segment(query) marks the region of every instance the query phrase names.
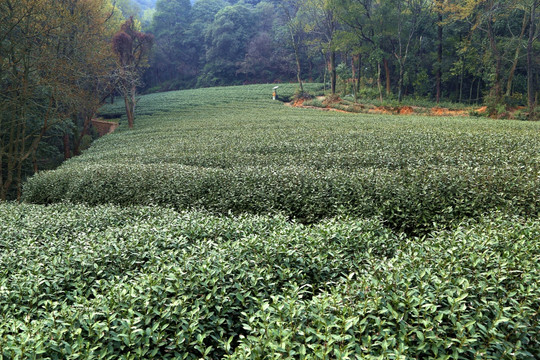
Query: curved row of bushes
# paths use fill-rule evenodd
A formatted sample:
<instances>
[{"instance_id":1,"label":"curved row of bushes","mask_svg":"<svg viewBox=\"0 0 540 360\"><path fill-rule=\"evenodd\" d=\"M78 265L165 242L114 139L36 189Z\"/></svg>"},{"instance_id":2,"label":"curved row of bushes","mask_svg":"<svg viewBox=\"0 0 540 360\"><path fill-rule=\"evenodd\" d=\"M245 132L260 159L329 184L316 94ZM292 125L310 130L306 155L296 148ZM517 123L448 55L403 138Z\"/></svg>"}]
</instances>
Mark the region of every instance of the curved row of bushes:
<instances>
[{"instance_id":1,"label":"curved row of bushes","mask_svg":"<svg viewBox=\"0 0 540 360\"><path fill-rule=\"evenodd\" d=\"M163 208L65 205L42 206L0 205L0 356L5 359L28 358L67 359L84 358L229 359L318 358L387 358L534 359L540 357L540 222L515 217L472 222L421 239L396 236L377 220L332 219L310 226L292 223L281 217L244 216L218 217L198 212L179 212Z\"/></svg>"},{"instance_id":2,"label":"curved row of bushes","mask_svg":"<svg viewBox=\"0 0 540 360\"><path fill-rule=\"evenodd\" d=\"M89 204L145 205L152 204L173 207L178 210L197 208L220 214L234 213L273 214L279 213L302 222L311 223L340 214L364 217L379 216L391 228L415 234L426 233L436 224L446 225L468 217L477 217L492 210L527 216L537 216L540 210L540 176L537 167L448 167L429 167L394 170L369 168L353 171L319 171L303 167L248 167L227 169L194 167L171 164L119 164L111 165L107 164L72 164L51 172L40 174L30 179L24 188L24 201L46 205L64 201Z\"/></svg>"}]
</instances>

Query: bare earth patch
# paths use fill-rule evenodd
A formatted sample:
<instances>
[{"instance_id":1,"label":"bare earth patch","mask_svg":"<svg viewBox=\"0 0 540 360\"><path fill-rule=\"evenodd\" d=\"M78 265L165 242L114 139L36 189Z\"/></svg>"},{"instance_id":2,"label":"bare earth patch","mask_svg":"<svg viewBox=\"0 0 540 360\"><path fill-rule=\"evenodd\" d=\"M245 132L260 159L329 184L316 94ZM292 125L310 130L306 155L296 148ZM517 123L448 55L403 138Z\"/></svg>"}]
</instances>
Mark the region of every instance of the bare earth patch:
<instances>
[{"instance_id":1,"label":"bare earth patch","mask_svg":"<svg viewBox=\"0 0 540 360\"><path fill-rule=\"evenodd\" d=\"M414 115L437 116L469 116L471 111L473 111L479 114L485 113L487 110L486 106L475 109L460 109L458 110L440 107L427 108L423 107L402 105L404 106L376 106L368 104L360 104L342 105L341 99L337 98L330 100L323 96L319 96L315 98L320 101L324 107L305 105L305 99L299 99L285 104L286 106L295 107L316 109L324 111L334 111L344 113L361 113L378 114L401 115Z\"/></svg>"}]
</instances>

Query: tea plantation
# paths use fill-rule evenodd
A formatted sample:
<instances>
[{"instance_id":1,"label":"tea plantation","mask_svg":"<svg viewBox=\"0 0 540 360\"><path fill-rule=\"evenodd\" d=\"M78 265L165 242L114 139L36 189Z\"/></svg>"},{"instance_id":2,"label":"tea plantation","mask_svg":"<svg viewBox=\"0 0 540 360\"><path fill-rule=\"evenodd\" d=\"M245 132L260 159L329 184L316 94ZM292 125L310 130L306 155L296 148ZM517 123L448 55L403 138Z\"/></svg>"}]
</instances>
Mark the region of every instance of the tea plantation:
<instances>
[{"instance_id":1,"label":"tea plantation","mask_svg":"<svg viewBox=\"0 0 540 360\"><path fill-rule=\"evenodd\" d=\"M291 222L282 216L266 217L251 215L232 217L151 207L134 207L66 205L0 205L0 353L5 359L26 358L68 359L82 358L231 359L406 359L410 358L533 359L540 357L540 221L504 217L470 221L450 231L440 231L425 239L411 239L391 232L379 221L338 218L307 226Z\"/></svg>"},{"instance_id":2,"label":"tea plantation","mask_svg":"<svg viewBox=\"0 0 540 360\"><path fill-rule=\"evenodd\" d=\"M313 223L325 218L343 214L364 217L379 216L388 227L411 234L425 234L436 224L448 224L469 217L476 217L495 210L523 216L538 216L540 209L540 123L463 118L445 118L348 114L310 109L293 109L271 99L271 85L205 89L149 95L141 98L136 130L125 130L103 138L82 156L69 161L56 171L42 173L29 181L24 188L25 201L45 205L65 201L89 204L145 205L156 204L181 210L204 209L216 214L282 214L303 223ZM295 86L287 85L280 87L281 96L291 96ZM103 110L109 113L122 112L122 104Z\"/></svg>"},{"instance_id":3,"label":"tea plantation","mask_svg":"<svg viewBox=\"0 0 540 360\"><path fill-rule=\"evenodd\" d=\"M205 89L142 96L134 130L128 130L123 120L118 132L99 139L89 150L53 171L40 173L24 185L24 204L0 203L0 359L539 359L540 354L540 123L482 119L365 115L292 108L271 100L271 85ZM101 110L109 117L122 111L120 103ZM292 97L294 85L281 85L280 96ZM308 85L311 92L321 91L317 85Z\"/></svg>"}]
</instances>

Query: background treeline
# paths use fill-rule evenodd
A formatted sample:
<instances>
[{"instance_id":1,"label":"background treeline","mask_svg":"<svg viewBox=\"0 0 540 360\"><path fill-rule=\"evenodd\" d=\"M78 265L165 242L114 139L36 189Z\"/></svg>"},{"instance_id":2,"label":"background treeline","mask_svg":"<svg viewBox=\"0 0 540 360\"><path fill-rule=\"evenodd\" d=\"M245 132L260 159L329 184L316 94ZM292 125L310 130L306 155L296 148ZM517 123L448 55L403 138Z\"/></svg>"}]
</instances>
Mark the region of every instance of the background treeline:
<instances>
[{"instance_id":1,"label":"background treeline","mask_svg":"<svg viewBox=\"0 0 540 360\"><path fill-rule=\"evenodd\" d=\"M411 96L471 103L489 102L495 110L497 105L533 105L538 96L540 61L538 0L463 0L459 1L433 0L287 0L283 1L257 0L242 1L206 0L158 0L152 20L145 30L154 34L156 41L155 51L145 78L147 90L156 91L208 86L276 82L297 80L326 82L332 91L381 99Z\"/></svg>"},{"instance_id":2,"label":"background treeline","mask_svg":"<svg viewBox=\"0 0 540 360\"><path fill-rule=\"evenodd\" d=\"M0 0L0 201L20 196L22 182L26 176L39 170L55 167L63 160L77 154L91 143L93 136L90 123L97 110L113 92L123 93L122 89L131 88L139 83L137 74L144 66L144 53L149 48L138 44L152 41L138 31L142 25L136 20L126 20L126 16L113 0L61 0L57 1L39 0ZM115 35L124 40L112 42ZM118 45L126 45L121 50Z\"/></svg>"}]
</instances>

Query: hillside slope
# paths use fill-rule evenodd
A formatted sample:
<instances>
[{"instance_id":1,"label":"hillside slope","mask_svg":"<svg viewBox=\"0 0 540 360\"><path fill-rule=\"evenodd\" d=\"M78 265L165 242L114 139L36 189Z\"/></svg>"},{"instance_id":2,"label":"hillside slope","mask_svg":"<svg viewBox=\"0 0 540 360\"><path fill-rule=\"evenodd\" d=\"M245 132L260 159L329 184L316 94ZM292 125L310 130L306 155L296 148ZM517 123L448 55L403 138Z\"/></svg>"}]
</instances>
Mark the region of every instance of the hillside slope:
<instances>
[{"instance_id":1,"label":"hillside slope","mask_svg":"<svg viewBox=\"0 0 540 360\"><path fill-rule=\"evenodd\" d=\"M42 173L30 179L24 188L24 199L29 202L47 204L65 201L92 204L146 205L151 204L170 206L176 209L203 209L219 214L247 212L257 214L280 213L307 224L340 214L364 217L379 216L392 228L412 233L427 231L436 223L445 224L496 210L525 216L538 215L540 201L540 123L464 118L434 118L335 113L285 107L281 102L271 100L272 85L253 86L203 89L147 95L141 98L135 129L130 131L123 124L120 131L99 140L84 154L67 162L55 171ZM279 89L282 96L290 96L294 91L294 85L284 85ZM103 111L121 113L123 107L119 104Z\"/></svg>"}]
</instances>

